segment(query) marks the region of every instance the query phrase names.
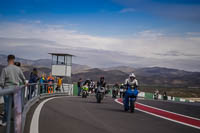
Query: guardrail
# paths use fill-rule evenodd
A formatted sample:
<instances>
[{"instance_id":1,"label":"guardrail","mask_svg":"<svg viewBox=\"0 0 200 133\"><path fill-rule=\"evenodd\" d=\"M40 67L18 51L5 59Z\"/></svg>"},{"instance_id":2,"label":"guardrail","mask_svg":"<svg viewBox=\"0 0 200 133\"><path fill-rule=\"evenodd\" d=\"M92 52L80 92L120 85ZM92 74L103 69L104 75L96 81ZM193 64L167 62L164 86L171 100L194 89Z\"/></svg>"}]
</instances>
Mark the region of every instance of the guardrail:
<instances>
[{"instance_id":1,"label":"guardrail","mask_svg":"<svg viewBox=\"0 0 200 133\"><path fill-rule=\"evenodd\" d=\"M7 115L6 133L10 133L12 132L19 133L23 133L26 119L26 115L31 107L33 105L40 100L44 98L55 96L72 95L73 95L73 85L71 84L63 84L61 88L57 88L57 84L48 84L44 83L46 84L29 84L26 86L20 86L13 88L5 88L2 90L0 90L0 96L5 96L9 99L6 102L8 108L7 109L8 111L4 113ZM12 127L12 120L14 117L14 124ZM13 116L11 115L14 114Z\"/></svg>"},{"instance_id":2,"label":"guardrail","mask_svg":"<svg viewBox=\"0 0 200 133\"><path fill-rule=\"evenodd\" d=\"M165 100L179 102L196 102L192 100L189 100L182 98L170 96L167 96L167 98ZM154 98L154 94L152 93L145 92L141 92L140 91L139 96L145 98L143 99L148 99L153 100ZM158 97L159 100L163 100L164 99L163 96L164 95L159 94Z\"/></svg>"}]
</instances>

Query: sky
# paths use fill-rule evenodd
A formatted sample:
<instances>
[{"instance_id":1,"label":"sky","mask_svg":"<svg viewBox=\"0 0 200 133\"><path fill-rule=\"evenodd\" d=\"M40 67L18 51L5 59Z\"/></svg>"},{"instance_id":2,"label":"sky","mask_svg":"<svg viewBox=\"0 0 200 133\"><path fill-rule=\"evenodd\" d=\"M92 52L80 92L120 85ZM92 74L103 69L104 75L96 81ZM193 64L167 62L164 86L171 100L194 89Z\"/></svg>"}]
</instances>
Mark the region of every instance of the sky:
<instances>
[{"instance_id":1,"label":"sky","mask_svg":"<svg viewBox=\"0 0 200 133\"><path fill-rule=\"evenodd\" d=\"M0 54L14 54L19 57L30 59L38 59L51 58L47 53L52 52L68 53L76 55L73 62L80 64L88 65L92 67L110 67L124 65L135 67L151 67L156 66L180 69L191 71L200 71L200 0L0 0Z\"/></svg>"}]
</instances>

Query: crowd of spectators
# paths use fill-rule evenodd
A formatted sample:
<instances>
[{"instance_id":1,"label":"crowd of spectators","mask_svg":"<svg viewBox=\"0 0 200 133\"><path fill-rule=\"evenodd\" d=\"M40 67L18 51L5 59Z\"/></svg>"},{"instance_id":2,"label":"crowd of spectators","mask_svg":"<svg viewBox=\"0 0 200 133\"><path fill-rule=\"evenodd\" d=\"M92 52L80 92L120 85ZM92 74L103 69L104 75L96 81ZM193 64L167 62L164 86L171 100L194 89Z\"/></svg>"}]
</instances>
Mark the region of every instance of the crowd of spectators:
<instances>
[{"instance_id":1,"label":"crowd of spectators","mask_svg":"<svg viewBox=\"0 0 200 133\"><path fill-rule=\"evenodd\" d=\"M62 80L64 79L61 77L54 77L50 72L49 76L46 76L44 73L39 76L37 68L33 68L32 72L30 74L29 80L26 80L26 79L21 69L21 63L15 61L15 56L13 55L8 55L7 59L8 63L8 65L4 68L3 69L0 76L0 89L13 89L18 87L27 88L26 93L27 99L29 100L38 95L39 94L45 93L49 93L60 92L63 87ZM3 97L4 101L3 108L3 113L1 114L3 117L2 121L1 119L0 122L0 126L6 126L7 122L7 115L8 109L9 97L8 95L4 95ZM26 96L25 95L25 88L24 90L20 90L19 93L20 97ZM14 100L13 103L15 102ZM17 101L20 102L22 101Z\"/></svg>"}]
</instances>

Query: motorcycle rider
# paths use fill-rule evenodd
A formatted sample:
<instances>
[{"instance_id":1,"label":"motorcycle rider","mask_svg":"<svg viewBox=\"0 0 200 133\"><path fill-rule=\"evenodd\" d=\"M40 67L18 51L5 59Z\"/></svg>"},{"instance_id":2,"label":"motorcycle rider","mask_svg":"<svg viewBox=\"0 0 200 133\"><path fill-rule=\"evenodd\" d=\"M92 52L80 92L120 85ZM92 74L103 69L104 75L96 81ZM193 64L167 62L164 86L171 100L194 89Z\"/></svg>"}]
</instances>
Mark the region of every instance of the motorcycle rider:
<instances>
[{"instance_id":1,"label":"motorcycle rider","mask_svg":"<svg viewBox=\"0 0 200 133\"><path fill-rule=\"evenodd\" d=\"M129 76L129 78L125 80L125 85L128 85L138 87L138 82L134 73L131 73Z\"/></svg>"},{"instance_id":2,"label":"motorcycle rider","mask_svg":"<svg viewBox=\"0 0 200 133\"><path fill-rule=\"evenodd\" d=\"M121 84L120 87L120 98L124 97L124 84Z\"/></svg>"},{"instance_id":3,"label":"motorcycle rider","mask_svg":"<svg viewBox=\"0 0 200 133\"><path fill-rule=\"evenodd\" d=\"M106 88L105 90L106 84L104 77L100 77L100 81L97 82L97 83L96 95L97 103L101 103L101 99L102 101L106 93Z\"/></svg>"},{"instance_id":4,"label":"motorcycle rider","mask_svg":"<svg viewBox=\"0 0 200 133\"><path fill-rule=\"evenodd\" d=\"M138 87L138 82L134 73L131 73L129 76L129 78L125 80L125 82L126 90L124 98L124 103L125 111L128 111L129 109L129 98L131 97L135 99L135 101L138 93L137 89Z\"/></svg>"},{"instance_id":5,"label":"motorcycle rider","mask_svg":"<svg viewBox=\"0 0 200 133\"><path fill-rule=\"evenodd\" d=\"M89 90L92 94L93 92L95 87L95 83L92 79L90 82Z\"/></svg>"},{"instance_id":6,"label":"motorcycle rider","mask_svg":"<svg viewBox=\"0 0 200 133\"><path fill-rule=\"evenodd\" d=\"M102 77L100 77L100 81L97 82L97 88L102 87L104 87L105 89L106 85L105 79L102 75Z\"/></svg>"},{"instance_id":7,"label":"motorcycle rider","mask_svg":"<svg viewBox=\"0 0 200 133\"><path fill-rule=\"evenodd\" d=\"M88 95L89 86L88 85L88 81L82 88L82 97L85 97L85 99ZM83 94L85 91L86 94L85 95Z\"/></svg>"},{"instance_id":8,"label":"motorcycle rider","mask_svg":"<svg viewBox=\"0 0 200 133\"><path fill-rule=\"evenodd\" d=\"M159 93L158 89L156 89L154 93L154 99L157 100L158 99Z\"/></svg>"},{"instance_id":9,"label":"motorcycle rider","mask_svg":"<svg viewBox=\"0 0 200 133\"><path fill-rule=\"evenodd\" d=\"M118 94L119 86L119 84L117 83L113 86L112 93L112 98L116 98Z\"/></svg>"},{"instance_id":10,"label":"motorcycle rider","mask_svg":"<svg viewBox=\"0 0 200 133\"><path fill-rule=\"evenodd\" d=\"M163 96L163 100L167 100L167 92L164 92Z\"/></svg>"}]
</instances>

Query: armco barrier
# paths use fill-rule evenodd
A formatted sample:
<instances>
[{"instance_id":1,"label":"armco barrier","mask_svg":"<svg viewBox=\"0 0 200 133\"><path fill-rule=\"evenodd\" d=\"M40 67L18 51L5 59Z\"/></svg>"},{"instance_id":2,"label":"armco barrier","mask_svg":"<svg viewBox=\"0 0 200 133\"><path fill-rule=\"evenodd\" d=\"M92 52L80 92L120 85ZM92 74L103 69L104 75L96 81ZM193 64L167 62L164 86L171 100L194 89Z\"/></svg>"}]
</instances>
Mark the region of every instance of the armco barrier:
<instances>
[{"instance_id":1,"label":"armco barrier","mask_svg":"<svg viewBox=\"0 0 200 133\"><path fill-rule=\"evenodd\" d=\"M183 98L169 96L168 97L167 101L168 100L178 102L195 102L192 100L187 100ZM148 99L153 100L154 98L153 94L154 95L153 93L144 92L140 92L138 96L144 98L144 99ZM163 98L163 96L159 94L158 99L162 100Z\"/></svg>"},{"instance_id":2,"label":"armco barrier","mask_svg":"<svg viewBox=\"0 0 200 133\"><path fill-rule=\"evenodd\" d=\"M63 84L62 88L60 88L60 91L55 91L56 84L28 84L28 86L22 86L14 88L6 88L2 90L0 90L0 96L8 96L8 103L9 107L7 114L7 120L6 133L10 133L12 132L19 133L23 133L23 131L26 119L26 115L29 110L31 107L33 105L40 100L46 98L56 96L62 96L73 95L73 85L71 84ZM14 125L12 128L11 123L12 115L13 113L14 121ZM46 92L49 88L50 86L54 91L50 93ZM14 109L11 108L15 107L14 108ZM15 122L17 121L18 123Z\"/></svg>"},{"instance_id":3,"label":"armco barrier","mask_svg":"<svg viewBox=\"0 0 200 133\"><path fill-rule=\"evenodd\" d=\"M145 97L143 98L148 99L153 99L153 95L154 94L145 92Z\"/></svg>"}]
</instances>

